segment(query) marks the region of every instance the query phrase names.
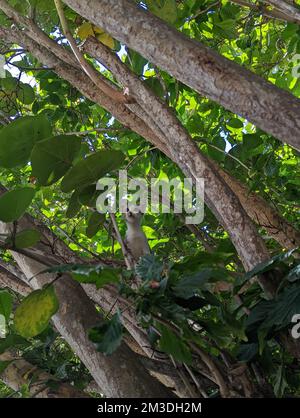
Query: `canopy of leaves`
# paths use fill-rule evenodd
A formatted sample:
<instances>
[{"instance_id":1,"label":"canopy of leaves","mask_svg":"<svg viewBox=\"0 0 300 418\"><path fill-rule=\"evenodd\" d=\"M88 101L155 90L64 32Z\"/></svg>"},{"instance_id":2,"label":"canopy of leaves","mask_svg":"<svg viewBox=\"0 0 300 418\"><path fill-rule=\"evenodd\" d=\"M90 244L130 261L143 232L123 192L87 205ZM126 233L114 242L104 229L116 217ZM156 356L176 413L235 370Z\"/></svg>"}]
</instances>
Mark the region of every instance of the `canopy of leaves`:
<instances>
[{"instance_id":1,"label":"canopy of leaves","mask_svg":"<svg viewBox=\"0 0 300 418\"><path fill-rule=\"evenodd\" d=\"M249 363L249 370L258 368L276 396L299 396L300 379L299 364L280 342L283 332L290 333L292 315L300 312L300 287L297 251L289 252L276 241L277 226L267 232L266 225L258 222L257 228L271 255L270 259L246 274L228 233L206 206L204 221L191 230L184 223L184 218L175 213L146 213L142 220L152 253L139 261L136 270L141 280L138 286L132 288L133 272L126 270L120 245L113 235L109 215L96 212L96 201L99 194L95 184L101 177L110 176L118 182L118 169L128 169L128 178L139 177L150 183L151 178L183 178L183 174L173 162L128 127L122 125L108 112L87 98L77 89L16 44L6 45L1 39L0 50L6 58L5 77L0 79L0 181L9 191L0 196L0 221L16 223L26 211L45 224L83 260L81 265L67 263L46 270L62 281L61 275L68 274L81 283L92 283L97 288L112 286L127 300L149 338L149 346L170 356L177 365L187 365L198 378L193 345L199 347L222 365L225 350L233 362ZM203 153L245 186L248 194L253 193L264 199L295 228L299 228L299 152L266 133L238 114L233 113L189 88L142 56L66 7L65 12L71 32L78 43L93 35L118 55L131 71L172 110ZM300 51L300 27L291 21L272 18L272 9L251 1L248 8L237 1L206 1L146 0L138 3L187 36L295 96L300 97L299 55ZM88 372L48 323L59 307L52 285L32 293L21 301L6 290L0 290L0 313L8 322L8 336L0 342L0 353L12 347L25 349L37 362L62 378L82 384L87 381ZM39 27L57 43L65 46L53 1L11 0L10 4L24 16L34 16ZM123 336L122 315L109 313L108 319L90 331L90 338L100 352L109 355L119 348ZM18 229L14 233L0 237L2 244L1 257L12 262L4 246L13 244L16 250L30 251L42 238L36 230ZM278 285L275 299L267 300L254 278L265 274ZM85 58L112 83L116 84L114 74L90 57ZM0 27L10 28L12 22L0 11ZM118 214L117 221L122 237L125 233L125 222ZM208 396L216 396L217 385L209 381ZM20 305L12 315L13 298ZM55 241L48 244L50 254L56 245Z\"/></svg>"}]
</instances>

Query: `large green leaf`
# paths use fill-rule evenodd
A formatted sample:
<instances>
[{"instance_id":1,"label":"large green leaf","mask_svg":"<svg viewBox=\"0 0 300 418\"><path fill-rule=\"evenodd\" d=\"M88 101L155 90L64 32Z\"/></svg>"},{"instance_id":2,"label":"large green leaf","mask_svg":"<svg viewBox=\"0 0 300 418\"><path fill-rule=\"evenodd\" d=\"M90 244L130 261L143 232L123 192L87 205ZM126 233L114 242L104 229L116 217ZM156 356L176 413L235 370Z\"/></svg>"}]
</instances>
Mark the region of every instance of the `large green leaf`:
<instances>
[{"instance_id":1,"label":"large green leaf","mask_svg":"<svg viewBox=\"0 0 300 418\"><path fill-rule=\"evenodd\" d=\"M103 150L91 155L84 159L80 161L70 170L62 180L61 189L65 192L69 192L76 188L83 187L98 181L102 177L109 172L114 170L120 167L125 158L124 154L122 152L114 150Z\"/></svg>"},{"instance_id":2,"label":"large green leaf","mask_svg":"<svg viewBox=\"0 0 300 418\"><path fill-rule=\"evenodd\" d=\"M87 237L91 238L99 231L105 220L105 215L97 212L92 212L88 220L88 224L86 229L86 233Z\"/></svg>"},{"instance_id":3,"label":"large green leaf","mask_svg":"<svg viewBox=\"0 0 300 418\"><path fill-rule=\"evenodd\" d=\"M24 104L28 105L32 104L35 98L35 94L33 89L29 84L25 83L21 83L17 91L17 96L20 101Z\"/></svg>"},{"instance_id":4,"label":"large green leaf","mask_svg":"<svg viewBox=\"0 0 300 418\"><path fill-rule=\"evenodd\" d=\"M20 347L24 348L28 346L28 341L19 335L10 333L6 338L2 339L0 339L0 354L4 353L5 351L11 347L15 348L13 349Z\"/></svg>"},{"instance_id":5,"label":"large green leaf","mask_svg":"<svg viewBox=\"0 0 300 418\"><path fill-rule=\"evenodd\" d=\"M29 159L32 149L36 142L48 137L51 135L51 126L46 116L42 115L36 116L25 116L14 121L0 130L0 166L7 168L12 168L26 163Z\"/></svg>"},{"instance_id":6,"label":"large green leaf","mask_svg":"<svg viewBox=\"0 0 300 418\"><path fill-rule=\"evenodd\" d=\"M176 0L160 0L162 1L154 0L148 0L147 3L151 12L152 12L159 17L164 20L165 20L170 23L174 23L176 21L177 17L177 5Z\"/></svg>"},{"instance_id":7,"label":"large green leaf","mask_svg":"<svg viewBox=\"0 0 300 418\"><path fill-rule=\"evenodd\" d=\"M41 185L49 185L54 183L60 179L68 170L71 166L74 159L79 152L81 144L81 140L78 136L59 135L61 136L52 137L38 142L34 147L31 155L31 159L33 174L38 180Z\"/></svg>"},{"instance_id":8,"label":"large green leaf","mask_svg":"<svg viewBox=\"0 0 300 418\"><path fill-rule=\"evenodd\" d=\"M153 280L160 281L161 277L161 274L163 270L163 263L153 254L148 254L142 257L141 257L136 267L136 271L139 276L144 280Z\"/></svg>"},{"instance_id":9,"label":"large green leaf","mask_svg":"<svg viewBox=\"0 0 300 418\"><path fill-rule=\"evenodd\" d=\"M8 321L12 310L13 299L11 294L8 291L4 290L0 290L0 315L2 315L5 317L6 321Z\"/></svg>"},{"instance_id":10,"label":"large green leaf","mask_svg":"<svg viewBox=\"0 0 300 418\"><path fill-rule=\"evenodd\" d=\"M82 205L79 200L79 191L77 190L75 190L72 194L70 198L68 207L66 213L66 217L68 218L72 218L76 216L80 210Z\"/></svg>"},{"instance_id":11,"label":"large green leaf","mask_svg":"<svg viewBox=\"0 0 300 418\"><path fill-rule=\"evenodd\" d=\"M176 360L181 363L192 364L192 356L190 350L183 340L176 335L166 326L160 325L159 328L161 332L161 337L159 343L160 349L164 352L170 354Z\"/></svg>"},{"instance_id":12,"label":"large green leaf","mask_svg":"<svg viewBox=\"0 0 300 418\"><path fill-rule=\"evenodd\" d=\"M40 239L41 235L39 231L32 229L29 229L18 232L15 236L15 246L18 248L26 248L34 246Z\"/></svg>"},{"instance_id":13,"label":"large green leaf","mask_svg":"<svg viewBox=\"0 0 300 418\"><path fill-rule=\"evenodd\" d=\"M247 272L244 276L238 279L236 285L238 286L244 284L245 282L258 274L262 274L273 269L279 264L289 258L295 250L296 249L293 249L286 252L278 254L266 261L258 264L252 270Z\"/></svg>"},{"instance_id":14,"label":"large green leaf","mask_svg":"<svg viewBox=\"0 0 300 418\"><path fill-rule=\"evenodd\" d=\"M56 312L58 309L59 305L53 285L49 285L43 289L34 291L22 301L15 312L14 323L16 331L24 338L28 338L33 337L41 333L47 326L51 318Z\"/></svg>"},{"instance_id":15,"label":"large green leaf","mask_svg":"<svg viewBox=\"0 0 300 418\"><path fill-rule=\"evenodd\" d=\"M226 277L223 270L206 268L199 271L194 274L186 276L179 281L173 289L174 294L179 297L187 299L191 297L201 290L205 288L206 283L211 280L224 280Z\"/></svg>"},{"instance_id":16,"label":"large green leaf","mask_svg":"<svg viewBox=\"0 0 300 418\"><path fill-rule=\"evenodd\" d=\"M237 359L241 362L249 362L254 357L258 354L258 344L256 343L244 343L246 344L241 344L237 353Z\"/></svg>"},{"instance_id":17,"label":"large green leaf","mask_svg":"<svg viewBox=\"0 0 300 418\"><path fill-rule=\"evenodd\" d=\"M121 268L103 267L103 264L86 265L88 264L67 264L50 267L42 272L55 273L69 273L78 281L82 283L92 283L96 284L96 287L99 288L109 283L118 283L120 279Z\"/></svg>"},{"instance_id":18,"label":"large green leaf","mask_svg":"<svg viewBox=\"0 0 300 418\"><path fill-rule=\"evenodd\" d=\"M23 188L20 189L9 191L3 194L0 198L0 220L7 223L15 221L19 219L25 212L29 206L35 194L35 190L32 188Z\"/></svg>"},{"instance_id":19,"label":"large green leaf","mask_svg":"<svg viewBox=\"0 0 300 418\"><path fill-rule=\"evenodd\" d=\"M116 313L110 320L99 326L90 329L89 333L89 337L92 342L95 343L97 350L107 355L111 354L120 346L122 339L123 331L123 327L121 322L119 313Z\"/></svg>"}]
</instances>

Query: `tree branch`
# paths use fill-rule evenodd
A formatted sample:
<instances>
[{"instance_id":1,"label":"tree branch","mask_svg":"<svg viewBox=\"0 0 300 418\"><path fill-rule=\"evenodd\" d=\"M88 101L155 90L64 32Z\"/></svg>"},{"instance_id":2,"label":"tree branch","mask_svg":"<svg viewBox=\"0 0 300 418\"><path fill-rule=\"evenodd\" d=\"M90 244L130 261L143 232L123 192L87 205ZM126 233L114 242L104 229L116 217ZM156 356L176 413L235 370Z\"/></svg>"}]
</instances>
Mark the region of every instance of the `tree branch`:
<instances>
[{"instance_id":1,"label":"tree branch","mask_svg":"<svg viewBox=\"0 0 300 418\"><path fill-rule=\"evenodd\" d=\"M54 0L63 31L66 37L75 56L81 67L87 75L100 90L104 92L107 96L116 101L122 103L128 102L128 98L123 94L113 89L103 80L99 76L95 69L87 63L83 55L78 48L74 39L69 29L67 21L64 14L62 3L60 0Z\"/></svg>"}]
</instances>

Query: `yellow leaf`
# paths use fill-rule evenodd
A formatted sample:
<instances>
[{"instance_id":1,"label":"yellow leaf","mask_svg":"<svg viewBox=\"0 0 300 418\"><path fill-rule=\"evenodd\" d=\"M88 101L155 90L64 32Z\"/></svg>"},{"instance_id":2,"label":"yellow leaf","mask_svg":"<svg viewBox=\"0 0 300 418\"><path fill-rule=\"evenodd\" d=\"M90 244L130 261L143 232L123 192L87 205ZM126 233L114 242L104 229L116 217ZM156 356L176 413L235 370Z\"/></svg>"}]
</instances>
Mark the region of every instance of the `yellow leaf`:
<instances>
[{"instance_id":1,"label":"yellow leaf","mask_svg":"<svg viewBox=\"0 0 300 418\"><path fill-rule=\"evenodd\" d=\"M95 31L94 33L93 25L89 22L84 22L77 30L77 35L81 40L85 40L88 36L95 36Z\"/></svg>"},{"instance_id":2,"label":"yellow leaf","mask_svg":"<svg viewBox=\"0 0 300 418\"><path fill-rule=\"evenodd\" d=\"M59 303L55 293L53 285L32 292L25 298L23 300L16 310L14 318L14 323L17 333L26 338L31 338L41 333L47 326L51 318L56 312L59 306Z\"/></svg>"},{"instance_id":3,"label":"yellow leaf","mask_svg":"<svg viewBox=\"0 0 300 418\"><path fill-rule=\"evenodd\" d=\"M97 38L100 42L107 46L111 49L113 49L115 45L114 39L108 34L104 32L104 31L102 28L94 26L93 28Z\"/></svg>"},{"instance_id":4,"label":"yellow leaf","mask_svg":"<svg viewBox=\"0 0 300 418\"><path fill-rule=\"evenodd\" d=\"M105 33L101 34L103 35L97 35L97 39L102 43L107 46L111 49L113 49L115 44L114 39L109 35Z\"/></svg>"}]
</instances>

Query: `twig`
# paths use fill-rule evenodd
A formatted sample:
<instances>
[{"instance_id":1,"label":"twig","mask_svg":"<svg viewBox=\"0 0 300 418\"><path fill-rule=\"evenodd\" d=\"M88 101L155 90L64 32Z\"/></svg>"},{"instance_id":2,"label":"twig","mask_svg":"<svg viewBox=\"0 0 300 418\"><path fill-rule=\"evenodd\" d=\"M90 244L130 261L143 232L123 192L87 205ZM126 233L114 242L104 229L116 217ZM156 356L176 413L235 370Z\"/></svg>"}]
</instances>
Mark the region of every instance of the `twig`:
<instances>
[{"instance_id":1,"label":"twig","mask_svg":"<svg viewBox=\"0 0 300 418\"><path fill-rule=\"evenodd\" d=\"M63 7L61 0L54 0L54 1L58 14L63 31L78 62L83 70L87 75L102 92L114 100L121 103L126 103L130 100L122 93L114 89L101 79L96 71L92 66L88 64L78 47L69 29L67 21L64 14Z\"/></svg>"},{"instance_id":2,"label":"twig","mask_svg":"<svg viewBox=\"0 0 300 418\"><path fill-rule=\"evenodd\" d=\"M215 1L217 2L213 3L203 10L200 10L188 19L188 21L191 21L195 19L201 15L206 13L211 9L214 7L219 5L220 3L220 1Z\"/></svg>"},{"instance_id":3,"label":"twig","mask_svg":"<svg viewBox=\"0 0 300 418\"><path fill-rule=\"evenodd\" d=\"M121 235L116 221L115 214L111 213L110 212L110 216L116 235L117 239L121 247L124 258L128 269L130 269L130 270L134 268L134 263L132 258L123 240Z\"/></svg>"},{"instance_id":4,"label":"twig","mask_svg":"<svg viewBox=\"0 0 300 418\"><path fill-rule=\"evenodd\" d=\"M77 131L64 133L64 135L87 135L94 132L106 133L109 132L117 132L130 131L126 128L95 128L91 129L82 131Z\"/></svg>"}]
</instances>

